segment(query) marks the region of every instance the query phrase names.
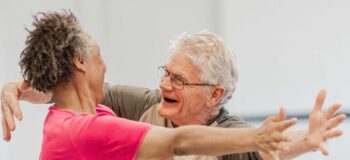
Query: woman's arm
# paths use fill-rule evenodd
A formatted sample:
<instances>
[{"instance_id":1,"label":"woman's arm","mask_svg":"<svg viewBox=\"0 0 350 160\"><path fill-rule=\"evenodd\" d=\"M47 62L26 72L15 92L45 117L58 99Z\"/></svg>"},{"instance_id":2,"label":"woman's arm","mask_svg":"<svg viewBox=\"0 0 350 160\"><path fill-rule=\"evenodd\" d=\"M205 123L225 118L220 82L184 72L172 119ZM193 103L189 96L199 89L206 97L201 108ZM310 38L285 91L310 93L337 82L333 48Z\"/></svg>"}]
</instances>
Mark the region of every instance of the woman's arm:
<instances>
[{"instance_id":1,"label":"woman's arm","mask_svg":"<svg viewBox=\"0 0 350 160\"><path fill-rule=\"evenodd\" d=\"M268 154L278 160L278 157L276 151L281 150L280 142L285 142L289 140L287 137L282 135L283 131L296 123L296 118L284 121L275 122L276 117L271 117L259 128L233 128L227 129L193 125L180 127L175 129L170 129L159 127L153 127L147 134L144 139L138 152L138 158L143 159L160 158L164 159L179 155L220 155L233 153L237 153L260 150Z\"/></svg>"}]
</instances>

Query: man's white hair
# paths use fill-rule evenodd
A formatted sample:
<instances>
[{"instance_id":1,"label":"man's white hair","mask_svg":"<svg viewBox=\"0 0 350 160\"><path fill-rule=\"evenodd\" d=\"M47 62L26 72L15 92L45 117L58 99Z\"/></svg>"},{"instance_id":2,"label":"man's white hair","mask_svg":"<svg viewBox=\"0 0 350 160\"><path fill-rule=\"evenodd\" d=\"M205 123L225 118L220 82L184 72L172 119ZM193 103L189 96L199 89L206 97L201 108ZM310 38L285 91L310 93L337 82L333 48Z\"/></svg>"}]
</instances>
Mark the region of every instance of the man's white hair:
<instances>
[{"instance_id":1,"label":"man's white hair","mask_svg":"<svg viewBox=\"0 0 350 160\"><path fill-rule=\"evenodd\" d=\"M184 33L171 42L169 49L171 54L184 54L192 61L193 65L197 68L200 73L201 79L204 83L219 85L225 88L225 92L221 100L220 105L226 104L231 97L236 88L236 85L238 78L237 68L234 55L231 50L221 37L213 33L206 31L202 31L191 34Z\"/></svg>"}]
</instances>

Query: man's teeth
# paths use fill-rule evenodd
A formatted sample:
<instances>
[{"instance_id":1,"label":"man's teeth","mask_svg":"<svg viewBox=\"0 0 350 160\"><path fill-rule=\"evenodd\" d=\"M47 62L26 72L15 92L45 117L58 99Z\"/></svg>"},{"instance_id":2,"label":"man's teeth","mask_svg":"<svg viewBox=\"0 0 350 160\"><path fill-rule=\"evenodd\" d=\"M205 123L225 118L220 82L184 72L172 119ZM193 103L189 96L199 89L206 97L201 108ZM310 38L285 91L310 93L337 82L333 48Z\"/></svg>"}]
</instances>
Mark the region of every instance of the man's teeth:
<instances>
[{"instance_id":1,"label":"man's teeth","mask_svg":"<svg viewBox=\"0 0 350 160\"><path fill-rule=\"evenodd\" d=\"M176 100L164 97L164 100L167 102L172 103L176 103L178 101Z\"/></svg>"}]
</instances>

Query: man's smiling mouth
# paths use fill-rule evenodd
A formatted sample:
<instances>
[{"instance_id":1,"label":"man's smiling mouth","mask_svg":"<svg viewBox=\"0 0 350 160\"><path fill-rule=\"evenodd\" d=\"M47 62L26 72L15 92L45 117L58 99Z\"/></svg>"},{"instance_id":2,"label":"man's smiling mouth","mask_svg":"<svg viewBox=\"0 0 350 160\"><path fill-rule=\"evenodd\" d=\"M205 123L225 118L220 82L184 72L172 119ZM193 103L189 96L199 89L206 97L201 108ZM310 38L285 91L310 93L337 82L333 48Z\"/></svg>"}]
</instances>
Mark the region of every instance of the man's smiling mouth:
<instances>
[{"instance_id":1,"label":"man's smiling mouth","mask_svg":"<svg viewBox=\"0 0 350 160\"><path fill-rule=\"evenodd\" d=\"M178 101L177 100L165 97L164 96L164 101L170 103L177 103Z\"/></svg>"}]
</instances>

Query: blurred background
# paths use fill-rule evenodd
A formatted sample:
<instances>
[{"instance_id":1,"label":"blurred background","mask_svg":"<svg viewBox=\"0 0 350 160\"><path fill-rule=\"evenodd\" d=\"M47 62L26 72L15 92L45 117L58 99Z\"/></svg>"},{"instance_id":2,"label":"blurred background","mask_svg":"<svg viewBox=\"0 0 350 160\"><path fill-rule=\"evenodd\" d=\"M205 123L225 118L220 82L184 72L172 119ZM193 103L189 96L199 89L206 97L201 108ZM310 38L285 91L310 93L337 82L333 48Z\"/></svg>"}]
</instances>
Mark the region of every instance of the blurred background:
<instances>
[{"instance_id":1,"label":"blurred background","mask_svg":"<svg viewBox=\"0 0 350 160\"><path fill-rule=\"evenodd\" d=\"M277 113L280 106L285 106L288 116L296 116L301 119L295 128L307 128L307 116L311 109L317 92L323 88L329 90L325 108L336 101L343 104L342 112L350 114L350 9L350 1L346 0L217 0L107 0L63 0L57 1L35 0L22 1L16 0L0 0L0 76L0 86L8 81L21 79L21 75L18 63L20 53L24 47L24 43L27 33L24 28L31 28L32 16L41 11L59 11L63 9L69 9L76 14L81 24L96 40L100 46L102 55L107 65L106 81L113 84L124 84L152 88L158 88L157 66L164 64L168 55L167 50L170 41L182 33L208 30L222 36L231 47L237 57L239 72L238 88L234 94L233 98L226 107L233 113L242 116L249 122L258 126L266 116ZM33 160L39 157L42 135L42 128L47 111L48 105L37 105L21 102L21 107L24 114L23 122L19 122L10 142L0 141L0 160ZM344 131L342 138L332 140L328 144L331 154L327 157L322 156L320 152L308 153L297 158L297 160L346 160L346 153L350 151L350 121L348 120L338 127Z\"/></svg>"}]
</instances>

